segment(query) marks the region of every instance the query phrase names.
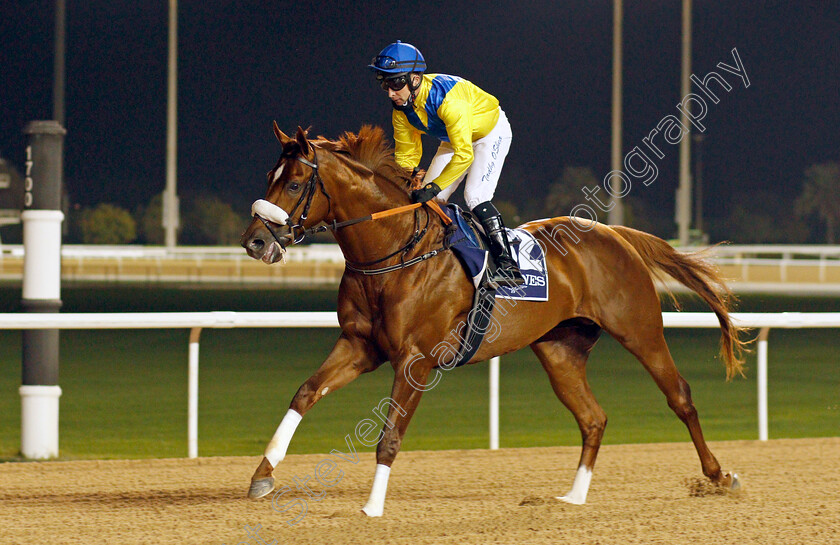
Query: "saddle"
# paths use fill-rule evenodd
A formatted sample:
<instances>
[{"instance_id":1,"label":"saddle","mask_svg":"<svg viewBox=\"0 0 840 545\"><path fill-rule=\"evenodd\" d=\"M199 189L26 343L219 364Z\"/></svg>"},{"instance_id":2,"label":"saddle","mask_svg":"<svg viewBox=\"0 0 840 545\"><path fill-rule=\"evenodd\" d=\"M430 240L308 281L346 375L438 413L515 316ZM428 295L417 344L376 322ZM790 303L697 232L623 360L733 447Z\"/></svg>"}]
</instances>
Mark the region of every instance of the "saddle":
<instances>
[{"instance_id":1,"label":"saddle","mask_svg":"<svg viewBox=\"0 0 840 545\"><path fill-rule=\"evenodd\" d=\"M472 277L476 289L483 287L487 290L491 289L485 279L496 270L496 263L491 257L489 240L485 233L478 218L471 212L462 208L456 204L447 204L444 210L453 222L446 229L444 244L447 248L452 248L464 265L467 271Z\"/></svg>"},{"instance_id":2,"label":"saddle","mask_svg":"<svg viewBox=\"0 0 840 545\"><path fill-rule=\"evenodd\" d=\"M447 229L447 237L455 236L459 226L464 236L482 250L489 251L489 242L477 217L470 211L462 208L456 204L447 204L446 210L453 222Z\"/></svg>"}]
</instances>

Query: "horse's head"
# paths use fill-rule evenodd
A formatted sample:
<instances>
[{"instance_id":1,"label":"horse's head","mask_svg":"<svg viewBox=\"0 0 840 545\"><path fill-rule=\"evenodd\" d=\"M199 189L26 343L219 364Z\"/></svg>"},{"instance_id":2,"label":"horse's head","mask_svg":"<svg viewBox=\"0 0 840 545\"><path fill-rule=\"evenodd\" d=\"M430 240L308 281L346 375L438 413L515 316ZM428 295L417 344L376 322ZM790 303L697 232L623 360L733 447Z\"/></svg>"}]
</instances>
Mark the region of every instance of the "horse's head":
<instances>
[{"instance_id":1,"label":"horse's head","mask_svg":"<svg viewBox=\"0 0 840 545\"><path fill-rule=\"evenodd\" d=\"M305 229L322 221L330 212L329 199L320 176L316 148L306 137L306 132L299 127L294 138L287 137L274 122L274 134L282 145L282 153L274 168L268 172L268 188L265 198L256 201L252 206L253 220L239 241L250 256L270 264L282 259L288 245L302 241Z\"/></svg>"}]
</instances>

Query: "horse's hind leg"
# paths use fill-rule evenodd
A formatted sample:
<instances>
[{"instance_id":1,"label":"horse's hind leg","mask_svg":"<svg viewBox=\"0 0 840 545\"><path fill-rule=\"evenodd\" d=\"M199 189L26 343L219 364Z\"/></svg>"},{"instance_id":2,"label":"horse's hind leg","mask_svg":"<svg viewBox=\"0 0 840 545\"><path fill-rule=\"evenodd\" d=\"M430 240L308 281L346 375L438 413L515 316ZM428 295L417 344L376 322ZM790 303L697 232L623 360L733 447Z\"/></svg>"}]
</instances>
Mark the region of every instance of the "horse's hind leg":
<instances>
[{"instance_id":1,"label":"horse's hind leg","mask_svg":"<svg viewBox=\"0 0 840 545\"><path fill-rule=\"evenodd\" d=\"M600 333L600 328L592 323L586 324L581 322L555 328L530 345L548 374L553 390L562 403L572 412L579 426L582 437L582 451L577 471L572 488L566 495L558 498L569 503L584 505L592 477L592 472L607 421L606 414L596 400L586 380L585 367L588 356Z\"/></svg>"},{"instance_id":2,"label":"horse's hind leg","mask_svg":"<svg viewBox=\"0 0 840 545\"><path fill-rule=\"evenodd\" d=\"M636 356L649 373L666 397L668 405L686 426L700 459L703 473L713 482L724 487L735 488L739 486L736 473L722 472L720 464L710 450L704 438L697 411L693 403L689 385L677 370L665 340L661 320L661 314L655 313L658 319L646 326L636 322L632 334L625 336L615 335L621 344Z\"/></svg>"},{"instance_id":3,"label":"horse's hind leg","mask_svg":"<svg viewBox=\"0 0 840 545\"><path fill-rule=\"evenodd\" d=\"M376 456L377 462L372 489L368 501L362 510L369 517L381 517L384 512L384 504L391 467L401 447L402 440L413 415L425 390L430 369L419 364L414 367L413 363L417 363L414 358L409 358L405 363L395 366L395 374L391 396L379 402L380 411L383 404L388 404L388 414L377 445Z\"/></svg>"}]
</instances>

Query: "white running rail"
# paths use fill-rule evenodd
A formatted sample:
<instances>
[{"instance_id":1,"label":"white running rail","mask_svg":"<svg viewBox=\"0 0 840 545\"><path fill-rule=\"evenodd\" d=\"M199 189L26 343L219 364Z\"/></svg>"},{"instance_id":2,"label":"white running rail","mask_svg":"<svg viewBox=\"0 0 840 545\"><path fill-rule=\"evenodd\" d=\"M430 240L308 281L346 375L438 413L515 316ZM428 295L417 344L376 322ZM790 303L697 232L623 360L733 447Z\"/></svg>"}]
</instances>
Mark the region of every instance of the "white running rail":
<instances>
[{"instance_id":1,"label":"white running rail","mask_svg":"<svg viewBox=\"0 0 840 545\"><path fill-rule=\"evenodd\" d=\"M176 329L185 328L191 330L188 362L188 457L198 457L198 354L200 332L204 328L278 328L339 327L336 312L240 312L216 311L209 312L141 313L69 313L63 314L29 313L0 314L0 329L22 330L27 329ZM772 328L796 329L801 328L840 328L840 313L733 313L731 317L736 325L760 329L757 354L758 421L759 439L765 442L768 438L767 395L768 331ZM717 318L713 313L665 312L663 318L665 327L690 328L719 328ZM499 358L492 358L490 365L490 449L499 448L498 420L499 416L498 378Z\"/></svg>"}]
</instances>

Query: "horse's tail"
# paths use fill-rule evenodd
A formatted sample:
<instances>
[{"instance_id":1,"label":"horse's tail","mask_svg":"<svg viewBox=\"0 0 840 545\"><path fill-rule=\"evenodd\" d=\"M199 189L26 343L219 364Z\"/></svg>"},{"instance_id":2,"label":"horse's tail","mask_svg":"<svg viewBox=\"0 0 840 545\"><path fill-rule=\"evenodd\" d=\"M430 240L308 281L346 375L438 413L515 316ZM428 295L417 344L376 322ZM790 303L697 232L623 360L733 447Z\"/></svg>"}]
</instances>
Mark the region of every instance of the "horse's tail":
<instances>
[{"instance_id":1,"label":"horse's tail","mask_svg":"<svg viewBox=\"0 0 840 545\"><path fill-rule=\"evenodd\" d=\"M730 305L734 297L716 268L704 258L703 252L691 253L680 253L665 241L652 235L633 229L621 226L610 227L636 249L653 277L663 281L663 272L699 295L711 308L716 315L720 324L721 332L720 353L725 363L728 381L737 374L744 375L743 371L745 344L739 337L744 329L733 324L729 313ZM671 296L678 309L679 304L669 290Z\"/></svg>"}]
</instances>

